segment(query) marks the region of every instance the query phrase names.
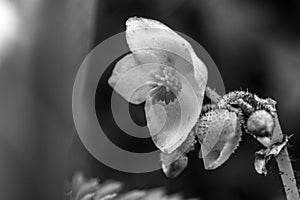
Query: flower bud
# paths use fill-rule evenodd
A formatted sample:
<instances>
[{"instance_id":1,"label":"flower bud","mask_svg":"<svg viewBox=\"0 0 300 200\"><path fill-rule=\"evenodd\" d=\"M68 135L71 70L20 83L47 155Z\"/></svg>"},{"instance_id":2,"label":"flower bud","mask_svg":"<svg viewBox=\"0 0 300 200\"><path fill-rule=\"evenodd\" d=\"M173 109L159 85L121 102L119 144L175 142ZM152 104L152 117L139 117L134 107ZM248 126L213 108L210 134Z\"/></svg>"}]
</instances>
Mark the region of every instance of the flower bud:
<instances>
[{"instance_id":1,"label":"flower bud","mask_svg":"<svg viewBox=\"0 0 300 200\"><path fill-rule=\"evenodd\" d=\"M258 110L251 114L247 122L247 131L252 134L258 137L267 137L271 136L274 128L274 120L271 114L268 112L264 110Z\"/></svg>"},{"instance_id":2,"label":"flower bud","mask_svg":"<svg viewBox=\"0 0 300 200\"><path fill-rule=\"evenodd\" d=\"M217 109L210 111L201 117L200 121L196 130L198 138L201 144L201 149L199 153L199 158L203 159L205 169L210 170L215 169L225 163L234 152L238 146L241 139L241 127L240 120L236 113L225 109Z\"/></svg>"},{"instance_id":3,"label":"flower bud","mask_svg":"<svg viewBox=\"0 0 300 200\"><path fill-rule=\"evenodd\" d=\"M182 156L172 163L168 165L162 164L162 167L163 171L167 177L171 178L175 178L176 177L186 168L188 164L188 160L187 156L184 155Z\"/></svg>"}]
</instances>

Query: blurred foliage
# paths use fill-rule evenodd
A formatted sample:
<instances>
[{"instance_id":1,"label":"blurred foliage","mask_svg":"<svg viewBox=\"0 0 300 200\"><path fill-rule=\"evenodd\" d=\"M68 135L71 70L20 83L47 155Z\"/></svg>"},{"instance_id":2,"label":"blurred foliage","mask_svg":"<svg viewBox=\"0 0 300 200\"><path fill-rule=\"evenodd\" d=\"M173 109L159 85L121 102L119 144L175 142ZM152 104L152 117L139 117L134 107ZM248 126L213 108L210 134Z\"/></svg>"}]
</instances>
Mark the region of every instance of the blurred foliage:
<instances>
[{"instance_id":1,"label":"blurred foliage","mask_svg":"<svg viewBox=\"0 0 300 200\"><path fill-rule=\"evenodd\" d=\"M72 181L70 185L71 189L69 195L71 200L130 200L185 200L181 196L177 194L173 195L166 195L164 189L159 188L155 189L147 190L136 190L124 192L119 195L122 185L120 182L112 181L107 181L100 184L97 179L91 179L87 180L82 173L76 173L74 176ZM197 200L195 199L188 199L191 200Z\"/></svg>"}]
</instances>

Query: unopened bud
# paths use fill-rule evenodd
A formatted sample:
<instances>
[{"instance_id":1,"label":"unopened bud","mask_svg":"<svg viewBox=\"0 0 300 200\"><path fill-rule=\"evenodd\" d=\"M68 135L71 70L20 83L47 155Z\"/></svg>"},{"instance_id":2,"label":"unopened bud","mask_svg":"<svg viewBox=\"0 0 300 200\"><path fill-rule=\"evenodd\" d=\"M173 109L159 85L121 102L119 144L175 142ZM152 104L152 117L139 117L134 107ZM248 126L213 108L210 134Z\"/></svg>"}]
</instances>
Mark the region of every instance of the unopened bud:
<instances>
[{"instance_id":1,"label":"unopened bud","mask_svg":"<svg viewBox=\"0 0 300 200\"><path fill-rule=\"evenodd\" d=\"M247 122L247 128L248 132L258 137L267 137L271 136L274 128L274 120L271 114L268 112L264 110L258 110L251 114Z\"/></svg>"},{"instance_id":2,"label":"unopened bud","mask_svg":"<svg viewBox=\"0 0 300 200\"><path fill-rule=\"evenodd\" d=\"M188 158L184 155L179 158L179 159L168 165L163 164L162 167L163 171L167 177L171 178L175 178L176 177L187 167L188 163Z\"/></svg>"}]
</instances>

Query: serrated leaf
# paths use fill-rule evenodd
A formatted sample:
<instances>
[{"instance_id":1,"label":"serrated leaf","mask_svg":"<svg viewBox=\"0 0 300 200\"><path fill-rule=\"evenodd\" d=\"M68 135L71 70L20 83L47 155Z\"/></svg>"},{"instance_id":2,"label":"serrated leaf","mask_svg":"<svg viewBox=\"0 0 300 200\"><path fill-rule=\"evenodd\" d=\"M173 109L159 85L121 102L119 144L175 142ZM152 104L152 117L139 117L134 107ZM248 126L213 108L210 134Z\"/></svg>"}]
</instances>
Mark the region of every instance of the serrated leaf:
<instances>
[{"instance_id":1,"label":"serrated leaf","mask_svg":"<svg viewBox=\"0 0 300 200\"><path fill-rule=\"evenodd\" d=\"M215 169L223 164L228 159L238 146L239 142L241 139L241 129L239 120L237 114L224 109L215 109L206 114L200 121L201 131L204 132L200 134L202 138L201 153L199 153L199 157L203 159L205 169L212 170L210 169Z\"/></svg>"}]
</instances>

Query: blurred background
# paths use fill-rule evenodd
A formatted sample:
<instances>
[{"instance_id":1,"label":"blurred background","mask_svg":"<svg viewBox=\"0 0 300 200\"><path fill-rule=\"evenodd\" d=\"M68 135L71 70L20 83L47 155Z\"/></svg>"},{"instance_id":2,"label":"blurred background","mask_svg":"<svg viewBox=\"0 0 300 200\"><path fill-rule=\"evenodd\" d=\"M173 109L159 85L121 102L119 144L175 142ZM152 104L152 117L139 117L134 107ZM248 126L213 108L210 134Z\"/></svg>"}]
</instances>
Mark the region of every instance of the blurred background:
<instances>
[{"instance_id":1,"label":"blurred background","mask_svg":"<svg viewBox=\"0 0 300 200\"><path fill-rule=\"evenodd\" d=\"M278 101L278 112L284 133L294 134L289 151L293 159L294 170L300 170L300 164L297 160L300 156L300 128L299 124L300 104L300 2L296 0L277 1L241 0L163 0L98 0L0 0L0 159L0 199L38 199L49 200L65 198L65 184L79 170L89 177L97 177L101 180L112 179L124 182L126 189L140 189L158 187L165 187L169 193L180 193L187 197L199 197L203 199L230 199L235 200L244 199L284 199L284 194L275 163L271 164L269 174L265 177L258 175L253 168L254 154L261 146L251 136L244 135L239 149L223 166L213 171L205 171L201 160L194 154L190 155L189 167L176 179L167 179L161 171L142 174L130 174L116 171L101 164L88 153L75 132L71 107L73 82L80 64L91 49L109 37L125 30L124 23L129 16L140 16L156 19L193 38L207 50L217 65L222 75L227 91L239 89L249 90L263 97L271 97ZM106 121L98 122L111 128L111 139L122 148L138 152L142 152L155 149L151 140L141 141L127 136L115 127L109 116ZM112 91L106 84L112 65L101 79L96 96L96 111L110 113L107 109ZM142 106L131 106L130 111L137 124L145 124Z\"/></svg>"}]
</instances>

